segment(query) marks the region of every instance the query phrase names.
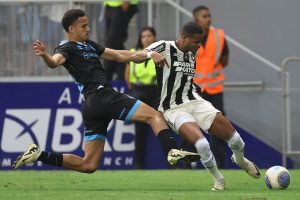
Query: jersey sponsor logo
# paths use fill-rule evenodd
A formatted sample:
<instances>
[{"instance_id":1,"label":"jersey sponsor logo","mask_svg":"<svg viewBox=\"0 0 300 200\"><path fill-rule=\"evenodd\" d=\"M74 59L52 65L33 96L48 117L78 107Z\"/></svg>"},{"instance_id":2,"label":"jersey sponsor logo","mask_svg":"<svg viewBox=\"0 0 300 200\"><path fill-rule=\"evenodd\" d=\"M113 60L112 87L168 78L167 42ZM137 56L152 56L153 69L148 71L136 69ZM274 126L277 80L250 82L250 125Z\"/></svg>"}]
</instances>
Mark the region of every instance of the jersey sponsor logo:
<instances>
[{"instance_id":1,"label":"jersey sponsor logo","mask_svg":"<svg viewBox=\"0 0 300 200\"><path fill-rule=\"evenodd\" d=\"M83 52L83 55L84 59L97 58L99 59L99 56L95 53L87 52Z\"/></svg>"},{"instance_id":2,"label":"jersey sponsor logo","mask_svg":"<svg viewBox=\"0 0 300 200\"><path fill-rule=\"evenodd\" d=\"M89 44L78 44L76 47L80 50L88 50L86 51L91 50L96 51L94 47Z\"/></svg>"},{"instance_id":3,"label":"jersey sponsor logo","mask_svg":"<svg viewBox=\"0 0 300 200\"><path fill-rule=\"evenodd\" d=\"M159 53L164 51L165 49L165 45L166 47L165 43L163 43L159 45L151 49L151 50Z\"/></svg>"},{"instance_id":4,"label":"jersey sponsor logo","mask_svg":"<svg viewBox=\"0 0 300 200\"><path fill-rule=\"evenodd\" d=\"M27 145L31 143L35 143L39 145L41 149L45 149L50 118L50 109L7 109L5 113L4 123L3 128L1 144L2 150L9 153L22 152L26 149Z\"/></svg>"},{"instance_id":5,"label":"jersey sponsor logo","mask_svg":"<svg viewBox=\"0 0 300 200\"><path fill-rule=\"evenodd\" d=\"M183 72L185 74L193 76L195 72L194 65L194 63L185 62L175 61L174 62L173 66L177 67L176 68L175 71L178 72Z\"/></svg>"}]
</instances>

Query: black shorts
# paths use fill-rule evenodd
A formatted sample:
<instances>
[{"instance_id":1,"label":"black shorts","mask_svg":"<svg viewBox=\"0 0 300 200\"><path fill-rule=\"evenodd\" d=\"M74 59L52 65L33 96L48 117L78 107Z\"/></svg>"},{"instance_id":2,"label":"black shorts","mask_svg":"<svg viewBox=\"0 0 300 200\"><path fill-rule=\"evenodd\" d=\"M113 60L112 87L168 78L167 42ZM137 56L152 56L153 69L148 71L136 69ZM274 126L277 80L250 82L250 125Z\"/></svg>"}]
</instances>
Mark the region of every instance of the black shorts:
<instances>
[{"instance_id":1,"label":"black shorts","mask_svg":"<svg viewBox=\"0 0 300 200\"><path fill-rule=\"evenodd\" d=\"M110 88L103 88L99 89L92 93L85 95L85 100L83 106L83 112L82 112L85 129L84 133L85 135L84 140L89 141L97 139L105 140L106 138L108 125L112 119L118 119L127 122L131 121L132 116L137 109L141 103L141 101L122 93L120 93L109 87Z\"/></svg>"}]
</instances>

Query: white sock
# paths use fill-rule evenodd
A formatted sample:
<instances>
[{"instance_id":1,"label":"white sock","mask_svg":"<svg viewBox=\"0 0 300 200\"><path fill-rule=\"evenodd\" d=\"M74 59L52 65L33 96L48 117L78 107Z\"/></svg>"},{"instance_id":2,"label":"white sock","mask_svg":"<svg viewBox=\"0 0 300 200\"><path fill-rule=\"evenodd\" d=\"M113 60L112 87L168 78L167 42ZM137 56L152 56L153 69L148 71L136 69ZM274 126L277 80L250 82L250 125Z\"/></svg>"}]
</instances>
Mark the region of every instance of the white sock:
<instances>
[{"instance_id":1,"label":"white sock","mask_svg":"<svg viewBox=\"0 0 300 200\"><path fill-rule=\"evenodd\" d=\"M201 157L201 159L200 159L202 164L213 177L215 179L223 178L223 176L217 167L217 165L214 157L212 153L208 142L206 138L202 138L198 140L197 141L195 144L196 150L197 148L198 153Z\"/></svg>"},{"instance_id":2,"label":"white sock","mask_svg":"<svg viewBox=\"0 0 300 200\"><path fill-rule=\"evenodd\" d=\"M240 165L244 164L244 148L245 144L244 142L237 131L235 131L232 137L227 141L229 146L233 153L236 164Z\"/></svg>"}]
</instances>

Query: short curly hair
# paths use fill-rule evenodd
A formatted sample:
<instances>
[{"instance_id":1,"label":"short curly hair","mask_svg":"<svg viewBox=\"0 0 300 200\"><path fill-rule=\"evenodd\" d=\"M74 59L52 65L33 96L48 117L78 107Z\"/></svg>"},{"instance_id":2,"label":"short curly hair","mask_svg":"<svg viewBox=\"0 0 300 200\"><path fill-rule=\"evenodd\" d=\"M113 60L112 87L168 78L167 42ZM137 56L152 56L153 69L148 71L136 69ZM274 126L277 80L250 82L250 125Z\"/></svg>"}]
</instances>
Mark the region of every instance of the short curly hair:
<instances>
[{"instance_id":1,"label":"short curly hair","mask_svg":"<svg viewBox=\"0 0 300 200\"><path fill-rule=\"evenodd\" d=\"M191 21L189 22L188 22L184 25L182 29L182 33L188 37L191 37L196 34L203 34L203 30L202 29L196 22L192 21Z\"/></svg>"},{"instance_id":2,"label":"short curly hair","mask_svg":"<svg viewBox=\"0 0 300 200\"><path fill-rule=\"evenodd\" d=\"M85 16L85 12L83 10L79 9L71 9L66 12L65 12L63 17L61 21L62 25L66 32L69 32L69 26L71 26L75 20L76 21L79 17L81 17Z\"/></svg>"}]
</instances>

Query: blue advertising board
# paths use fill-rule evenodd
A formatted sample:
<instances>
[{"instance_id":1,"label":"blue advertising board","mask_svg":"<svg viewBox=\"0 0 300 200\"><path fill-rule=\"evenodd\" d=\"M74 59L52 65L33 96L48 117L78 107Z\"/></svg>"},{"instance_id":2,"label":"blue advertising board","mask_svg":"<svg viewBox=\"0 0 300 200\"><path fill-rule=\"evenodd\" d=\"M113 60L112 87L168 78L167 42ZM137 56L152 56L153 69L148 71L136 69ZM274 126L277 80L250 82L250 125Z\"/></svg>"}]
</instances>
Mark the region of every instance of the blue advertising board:
<instances>
[{"instance_id":1,"label":"blue advertising board","mask_svg":"<svg viewBox=\"0 0 300 200\"><path fill-rule=\"evenodd\" d=\"M19 82L0 82L0 170L10 170L15 159L26 149L28 144L35 143L39 145L42 150L66 153L72 153L83 156L83 122L81 114L81 110L83 99L75 84L69 81L51 82ZM135 149L134 142L135 136L134 125L117 120L112 120L108 128L108 135L100 165L100 169L134 169L134 159ZM281 154L240 127L235 126L238 131L246 143L245 155L262 168L267 168L273 165L280 165L281 161ZM164 169L168 167L166 157L163 153L162 148L150 128L147 134L145 158L145 169ZM39 161L33 165L29 165L21 169L61 169L55 167L44 165ZM123 82L113 82L112 84L115 89L120 92L127 92L126 84ZM238 168L230 161L231 151L227 149L225 164L225 168ZM199 161L194 168L203 168ZM288 168L293 166L291 160L288 161ZM179 137L175 135L178 142L182 141Z\"/></svg>"}]
</instances>

